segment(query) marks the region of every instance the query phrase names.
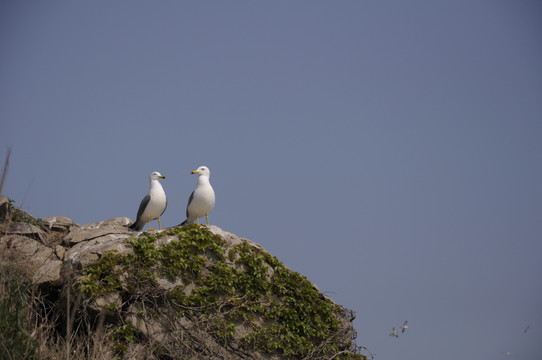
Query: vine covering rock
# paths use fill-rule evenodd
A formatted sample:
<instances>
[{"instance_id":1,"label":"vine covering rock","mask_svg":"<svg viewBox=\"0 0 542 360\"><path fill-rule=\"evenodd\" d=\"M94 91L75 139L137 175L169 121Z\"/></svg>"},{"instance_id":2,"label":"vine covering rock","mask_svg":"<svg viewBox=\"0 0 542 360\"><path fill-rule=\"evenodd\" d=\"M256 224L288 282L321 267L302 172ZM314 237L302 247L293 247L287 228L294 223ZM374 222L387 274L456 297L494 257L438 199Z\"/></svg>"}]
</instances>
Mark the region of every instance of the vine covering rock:
<instances>
[{"instance_id":1,"label":"vine covering rock","mask_svg":"<svg viewBox=\"0 0 542 360\"><path fill-rule=\"evenodd\" d=\"M356 334L352 324L355 313L340 306L324 295L303 276L289 269L259 245L246 239L242 239L215 226L188 225L151 233L134 233L126 229L129 219L121 218L80 226L65 217L48 218L32 223L13 222L5 215L2 221L0 244L4 264L16 265L45 253L38 263L24 272L30 298L40 301L30 301L34 318L48 324L42 340L46 346L35 345L38 352L48 348L50 358L77 358L91 358L106 354L115 358L179 359L364 359L354 341ZM80 343L88 344L80 350Z\"/></svg>"}]
</instances>

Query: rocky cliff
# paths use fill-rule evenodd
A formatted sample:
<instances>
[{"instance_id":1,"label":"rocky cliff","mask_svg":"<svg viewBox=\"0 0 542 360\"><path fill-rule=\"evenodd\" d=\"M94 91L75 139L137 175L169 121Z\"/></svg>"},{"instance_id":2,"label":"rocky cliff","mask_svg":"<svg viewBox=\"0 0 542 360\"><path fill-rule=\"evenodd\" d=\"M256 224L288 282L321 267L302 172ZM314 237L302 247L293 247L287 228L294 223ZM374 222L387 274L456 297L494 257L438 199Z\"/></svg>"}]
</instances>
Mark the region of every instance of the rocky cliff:
<instances>
[{"instance_id":1,"label":"rocky cliff","mask_svg":"<svg viewBox=\"0 0 542 360\"><path fill-rule=\"evenodd\" d=\"M289 269L259 245L214 226L189 225L152 232L132 232L126 227L132 222L126 217L81 226L62 216L36 219L13 206L9 200L0 197L0 274L2 287L0 291L0 343L9 358L94 359L114 358L125 359L365 359L354 341L356 335L352 323L355 313L340 306L324 295L304 277Z\"/></svg>"}]
</instances>

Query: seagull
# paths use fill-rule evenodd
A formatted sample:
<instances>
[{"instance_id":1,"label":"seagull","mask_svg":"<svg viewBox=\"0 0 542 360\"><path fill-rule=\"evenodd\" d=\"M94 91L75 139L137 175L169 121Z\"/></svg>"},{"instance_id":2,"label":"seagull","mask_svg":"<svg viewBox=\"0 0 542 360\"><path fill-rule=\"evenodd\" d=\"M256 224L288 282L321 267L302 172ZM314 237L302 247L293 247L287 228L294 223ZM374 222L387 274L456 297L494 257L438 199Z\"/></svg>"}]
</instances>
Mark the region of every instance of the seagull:
<instances>
[{"instance_id":1,"label":"seagull","mask_svg":"<svg viewBox=\"0 0 542 360\"><path fill-rule=\"evenodd\" d=\"M155 219L158 219L159 229L161 229L160 216L165 212L167 205L167 199L162 186L158 180L166 178L158 172L152 172L149 177L150 187L149 193L142 200L139 207L136 220L129 228L132 230L139 231L144 227L145 223L149 223L149 231L156 230L151 228L150 222Z\"/></svg>"},{"instance_id":2,"label":"seagull","mask_svg":"<svg viewBox=\"0 0 542 360\"><path fill-rule=\"evenodd\" d=\"M531 325L533 324L529 324L524 331L524 333L526 333L530 330L532 326Z\"/></svg>"},{"instance_id":3,"label":"seagull","mask_svg":"<svg viewBox=\"0 0 542 360\"><path fill-rule=\"evenodd\" d=\"M403 334L408 327L407 325L408 321L404 321L403 325L401 327L402 331L401 331Z\"/></svg>"},{"instance_id":4,"label":"seagull","mask_svg":"<svg viewBox=\"0 0 542 360\"><path fill-rule=\"evenodd\" d=\"M394 328L393 326L392 331L389 335L390 336L397 337L398 339L398 333L395 327Z\"/></svg>"},{"instance_id":5,"label":"seagull","mask_svg":"<svg viewBox=\"0 0 542 360\"><path fill-rule=\"evenodd\" d=\"M199 226L199 218L205 215L207 225L209 225L208 215L213 209L215 205L215 194L209 180L210 174L210 170L205 166L201 166L196 170L192 171L191 174L198 174L198 182L196 187L189 198L186 210L186 216L187 218L181 225L193 224L196 220Z\"/></svg>"}]
</instances>

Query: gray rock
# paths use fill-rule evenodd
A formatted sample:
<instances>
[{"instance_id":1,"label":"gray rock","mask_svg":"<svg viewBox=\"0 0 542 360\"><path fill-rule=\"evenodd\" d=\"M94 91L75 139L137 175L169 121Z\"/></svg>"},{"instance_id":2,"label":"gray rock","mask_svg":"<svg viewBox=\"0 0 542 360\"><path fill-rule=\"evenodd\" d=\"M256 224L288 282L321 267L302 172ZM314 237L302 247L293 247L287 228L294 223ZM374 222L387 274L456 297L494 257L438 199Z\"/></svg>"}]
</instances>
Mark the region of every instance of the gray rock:
<instances>
[{"instance_id":1,"label":"gray rock","mask_svg":"<svg viewBox=\"0 0 542 360\"><path fill-rule=\"evenodd\" d=\"M20 235L32 238L44 242L47 236L45 232L38 227L34 225L24 222L11 222L7 227L4 232L8 235Z\"/></svg>"},{"instance_id":2,"label":"gray rock","mask_svg":"<svg viewBox=\"0 0 542 360\"><path fill-rule=\"evenodd\" d=\"M118 218L114 218L103 221L91 223L82 226L83 229L96 229L107 226L122 226L126 227L133 222L127 217L116 217Z\"/></svg>"},{"instance_id":3,"label":"gray rock","mask_svg":"<svg viewBox=\"0 0 542 360\"><path fill-rule=\"evenodd\" d=\"M119 292L108 292L97 297L89 304L90 308L91 308L97 311L103 311L103 309L109 309L113 307L120 306L122 302L122 300Z\"/></svg>"},{"instance_id":4,"label":"gray rock","mask_svg":"<svg viewBox=\"0 0 542 360\"><path fill-rule=\"evenodd\" d=\"M165 342L170 342L174 340L172 329L179 323L176 321L159 321L163 319L154 319L151 317L144 317L140 314L145 314L146 312L143 304L132 304L129 309L125 320L127 324L129 324L140 331L143 335L155 342L162 344ZM184 320L184 317L179 319ZM170 317L164 317L167 319Z\"/></svg>"},{"instance_id":5,"label":"gray rock","mask_svg":"<svg viewBox=\"0 0 542 360\"><path fill-rule=\"evenodd\" d=\"M63 238L63 243L70 247L64 254L64 260L69 262L72 267L80 269L98 258L106 252L111 250L115 250L122 254L132 250L124 245L124 240L137 234L129 230L125 225L131 223L128 218L122 217L84 225L80 227L71 227L71 231Z\"/></svg>"},{"instance_id":6,"label":"gray rock","mask_svg":"<svg viewBox=\"0 0 542 360\"><path fill-rule=\"evenodd\" d=\"M73 229L63 238L63 243L68 246L72 246L81 242L88 241L110 235L120 234L125 235L123 238L135 235L124 224L129 223L129 218L116 218L106 221L98 222L89 224Z\"/></svg>"},{"instance_id":7,"label":"gray rock","mask_svg":"<svg viewBox=\"0 0 542 360\"><path fill-rule=\"evenodd\" d=\"M177 279L174 281L164 278L158 278L157 281L158 286L163 289L168 291L171 290L177 286L181 286L184 284L182 280L181 279Z\"/></svg>"},{"instance_id":8,"label":"gray rock","mask_svg":"<svg viewBox=\"0 0 542 360\"><path fill-rule=\"evenodd\" d=\"M267 252L263 246L257 243L247 239L238 237L238 236L230 232L225 231L217 226L211 225L207 227L211 232L220 236L226 241L228 247L232 247L241 243L245 241L248 245Z\"/></svg>"},{"instance_id":9,"label":"gray rock","mask_svg":"<svg viewBox=\"0 0 542 360\"><path fill-rule=\"evenodd\" d=\"M201 324L196 324L186 317L179 317L174 313L170 313L169 309L164 308L158 311L162 316L156 317L143 316L140 314L147 314L143 305L135 304L131 306L125 319L125 323L129 324L135 328L153 343L157 343L180 358L187 359L227 359L231 360L254 359L271 359L271 357L263 356L257 353L244 354L239 352L230 351L225 347L217 343L208 330L201 327ZM186 345L189 338L189 346Z\"/></svg>"},{"instance_id":10,"label":"gray rock","mask_svg":"<svg viewBox=\"0 0 542 360\"><path fill-rule=\"evenodd\" d=\"M243 336L253 331L262 319L243 319L235 328L235 334L226 340L219 340L213 335L217 330L216 324L224 319L225 313L217 313L218 317L202 318L181 315L178 310L186 305L175 303L168 293L178 287L187 295L197 292L197 284L187 279L167 279L156 273L157 287L140 299L123 285L131 274L123 273L119 275L121 291L113 291L81 301L82 306L102 315L106 322L116 321L133 326L142 335L149 340L146 345L131 343L127 349L128 359L158 358L153 352L154 344L159 344L161 349L173 358L194 359L257 359L268 360L281 358L260 353L242 347L240 341ZM131 223L129 218L117 218L79 226L70 219L63 217L50 217L43 220L42 228L25 223L4 224L0 237L0 261L14 261L23 265L26 277L39 284L57 282L52 288L57 293L57 285L72 286L67 282L70 272L63 265L63 261L76 269L82 269L112 249L122 254L132 253L133 248L125 242L127 238L144 236L142 232L131 232L126 226ZM354 331L352 324L354 314L346 311L341 317L337 343L344 349L349 348ZM232 247L245 242L254 248L265 251L261 245L239 237L216 226L209 226L210 231L222 237L226 243L226 256ZM161 246L177 239L174 235L163 235L156 240L155 245ZM226 263L230 266L244 267L227 257ZM209 268L201 269L202 276L208 276ZM273 268L268 266L269 278L273 275ZM74 271L75 276L81 276L80 272ZM207 264L216 260L210 257ZM153 232L157 234L165 230Z\"/></svg>"},{"instance_id":11,"label":"gray rock","mask_svg":"<svg viewBox=\"0 0 542 360\"><path fill-rule=\"evenodd\" d=\"M222 237L225 240L229 247L235 246L236 245L242 243L243 239L240 238L236 235L232 233L223 230L217 226L213 225L211 225L207 227L211 232Z\"/></svg>"},{"instance_id":12,"label":"gray rock","mask_svg":"<svg viewBox=\"0 0 542 360\"><path fill-rule=\"evenodd\" d=\"M72 219L66 217L60 216L52 216L54 217L49 217L42 219L43 225L48 229L52 231L61 232L66 233L70 231L72 227L79 227L79 225L75 223Z\"/></svg>"},{"instance_id":13,"label":"gray rock","mask_svg":"<svg viewBox=\"0 0 542 360\"><path fill-rule=\"evenodd\" d=\"M178 240L177 236L169 235L165 235L161 237L155 242L156 246L161 246L170 243L171 241ZM160 232L165 230L159 230L156 232Z\"/></svg>"},{"instance_id":14,"label":"gray rock","mask_svg":"<svg viewBox=\"0 0 542 360\"><path fill-rule=\"evenodd\" d=\"M55 252L58 258L59 259L63 259L65 254L66 250L63 246L59 245L56 245L54 249Z\"/></svg>"},{"instance_id":15,"label":"gray rock","mask_svg":"<svg viewBox=\"0 0 542 360\"><path fill-rule=\"evenodd\" d=\"M7 235L0 238L0 251L5 259L10 259L15 262L24 263L25 273L25 277L38 284L55 281L59 280L62 263L57 257L51 248L47 247L40 242L32 238L22 235Z\"/></svg>"},{"instance_id":16,"label":"gray rock","mask_svg":"<svg viewBox=\"0 0 542 360\"><path fill-rule=\"evenodd\" d=\"M86 266L108 251L115 250L122 254L133 251L124 244L125 239L131 236L131 233L120 233L122 232L111 233L111 229L100 228L96 231L100 232L107 229L106 234L93 238L87 239L93 233L78 233L77 241L74 246L67 250L64 256L64 260L69 262L73 268L80 269ZM83 235L86 235L86 239Z\"/></svg>"}]
</instances>

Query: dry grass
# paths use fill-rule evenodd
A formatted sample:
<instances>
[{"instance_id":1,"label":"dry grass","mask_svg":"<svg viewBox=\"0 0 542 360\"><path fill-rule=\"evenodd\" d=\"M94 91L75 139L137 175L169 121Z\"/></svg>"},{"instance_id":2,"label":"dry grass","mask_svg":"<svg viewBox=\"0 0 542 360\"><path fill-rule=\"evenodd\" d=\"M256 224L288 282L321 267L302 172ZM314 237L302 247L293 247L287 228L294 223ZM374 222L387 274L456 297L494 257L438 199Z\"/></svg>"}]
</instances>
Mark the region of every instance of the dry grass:
<instances>
[{"instance_id":1,"label":"dry grass","mask_svg":"<svg viewBox=\"0 0 542 360\"><path fill-rule=\"evenodd\" d=\"M82 304L77 299L69 306L64 302L51 299L52 294L46 294L38 286L27 281L24 276L24 264L9 262L3 262L0 266L0 360L31 359L74 360L102 360L115 358L115 353L111 343L105 336L104 320L105 314L100 314L95 318L88 318L88 314L82 316L81 308ZM72 293L67 286L63 289L53 289L61 292ZM58 309L60 303L64 303L64 308ZM75 327L69 325L76 323Z\"/></svg>"},{"instance_id":2,"label":"dry grass","mask_svg":"<svg viewBox=\"0 0 542 360\"><path fill-rule=\"evenodd\" d=\"M50 288L44 289L29 281L24 261L16 261L10 260L16 257L4 252L0 266L0 360L8 360L23 359L80 360L87 359L94 360L111 359L115 357L110 345L104 340L103 321L98 322L98 328L91 328L92 321L80 321L75 330L73 326L76 314L80 312L80 300L76 299L72 305L70 283L61 289ZM12 147L8 147L0 181L0 195L3 189L9 168ZM0 229L5 229L13 221L18 221L12 217L17 215L17 211L12 211L10 203L8 211ZM63 294L67 295L68 301L58 301ZM58 309L59 304L64 304L64 309ZM0 230L0 236L6 234Z\"/></svg>"},{"instance_id":3,"label":"dry grass","mask_svg":"<svg viewBox=\"0 0 542 360\"><path fill-rule=\"evenodd\" d=\"M7 150L5 162L3 168L2 175L0 181L0 194L2 194L2 190L7 176L7 172L9 168L9 162L11 154L11 147L8 147Z\"/></svg>"}]
</instances>

